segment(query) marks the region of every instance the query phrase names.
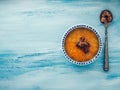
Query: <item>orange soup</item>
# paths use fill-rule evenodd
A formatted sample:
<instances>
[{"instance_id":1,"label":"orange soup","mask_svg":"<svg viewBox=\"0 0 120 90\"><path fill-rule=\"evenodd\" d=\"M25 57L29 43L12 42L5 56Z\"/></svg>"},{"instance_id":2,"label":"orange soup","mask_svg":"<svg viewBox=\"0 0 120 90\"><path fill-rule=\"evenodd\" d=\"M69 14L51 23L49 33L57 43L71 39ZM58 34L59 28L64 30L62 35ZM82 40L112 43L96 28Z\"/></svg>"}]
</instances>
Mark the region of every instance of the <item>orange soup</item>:
<instances>
[{"instance_id":1,"label":"orange soup","mask_svg":"<svg viewBox=\"0 0 120 90\"><path fill-rule=\"evenodd\" d=\"M87 61L93 58L97 53L99 49L99 40L95 33L89 29L87 28L77 28L73 30L68 33L65 39L64 46L66 52L69 57L74 60L78 62L82 62Z\"/></svg>"}]
</instances>

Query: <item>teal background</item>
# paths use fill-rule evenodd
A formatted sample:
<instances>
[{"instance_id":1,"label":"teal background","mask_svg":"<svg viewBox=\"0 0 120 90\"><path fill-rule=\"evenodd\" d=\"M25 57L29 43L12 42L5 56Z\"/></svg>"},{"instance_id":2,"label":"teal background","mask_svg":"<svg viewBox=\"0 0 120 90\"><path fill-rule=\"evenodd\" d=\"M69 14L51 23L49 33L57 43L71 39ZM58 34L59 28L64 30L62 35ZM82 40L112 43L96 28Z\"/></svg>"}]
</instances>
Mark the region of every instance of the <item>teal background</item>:
<instances>
[{"instance_id":1,"label":"teal background","mask_svg":"<svg viewBox=\"0 0 120 90\"><path fill-rule=\"evenodd\" d=\"M118 0L0 0L0 90L119 90L120 88L120 29L120 1ZM102 39L102 43L104 43L104 26L100 23L99 18L100 12L105 9L109 9L113 14L114 18L108 29L109 35L108 33L109 39L109 60L110 68L109 72L104 72L102 68L103 67L104 49L95 62L89 65L85 66L78 66L74 65L67 61L63 54L61 44L62 38L65 32L71 27L75 25L83 24L88 25L92 27L97 31L98 31Z\"/></svg>"}]
</instances>

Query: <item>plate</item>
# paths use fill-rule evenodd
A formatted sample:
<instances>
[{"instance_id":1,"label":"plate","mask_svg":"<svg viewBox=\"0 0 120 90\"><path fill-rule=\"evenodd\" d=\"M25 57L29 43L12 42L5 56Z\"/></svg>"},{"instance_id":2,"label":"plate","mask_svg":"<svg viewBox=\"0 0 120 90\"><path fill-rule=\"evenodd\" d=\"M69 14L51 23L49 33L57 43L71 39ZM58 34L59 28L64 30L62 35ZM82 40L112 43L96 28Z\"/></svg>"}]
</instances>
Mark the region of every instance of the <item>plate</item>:
<instances>
[{"instance_id":1,"label":"plate","mask_svg":"<svg viewBox=\"0 0 120 90\"><path fill-rule=\"evenodd\" d=\"M82 66L85 65L87 65L93 62L97 59L101 52L102 48L102 40L99 34L96 30L91 27L87 25L77 25L75 26L74 26L67 31L64 35L62 41L62 48L65 56L68 60L74 64Z\"/></svg>"}]
</instances>

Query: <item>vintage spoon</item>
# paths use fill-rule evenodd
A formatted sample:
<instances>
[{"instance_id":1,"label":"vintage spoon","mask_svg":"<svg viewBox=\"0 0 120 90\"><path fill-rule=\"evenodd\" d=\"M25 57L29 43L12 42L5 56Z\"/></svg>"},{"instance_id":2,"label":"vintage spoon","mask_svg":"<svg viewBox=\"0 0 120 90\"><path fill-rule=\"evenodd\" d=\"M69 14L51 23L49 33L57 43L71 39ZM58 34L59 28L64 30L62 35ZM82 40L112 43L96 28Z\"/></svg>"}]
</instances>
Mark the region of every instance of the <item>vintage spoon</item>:
<instances>
[{"instance_id":1,"label":"vintage spoon","mask_svg":"<svg viewBox=\"0 0 120 90\"><path fill-rule=\"evenodd\" d=\"M110 22L112 22L113 18L112 14L109 10L105 9L107 10L103 10L100 15L100 21L103 25L104 23L105 31L105 36L104 49L104 66L103 67L104 71L108 71L109 69L109 62L108 58L109 60L108 49L108 33L107 29L109 25Z\"/></svg>"}]
</instances>

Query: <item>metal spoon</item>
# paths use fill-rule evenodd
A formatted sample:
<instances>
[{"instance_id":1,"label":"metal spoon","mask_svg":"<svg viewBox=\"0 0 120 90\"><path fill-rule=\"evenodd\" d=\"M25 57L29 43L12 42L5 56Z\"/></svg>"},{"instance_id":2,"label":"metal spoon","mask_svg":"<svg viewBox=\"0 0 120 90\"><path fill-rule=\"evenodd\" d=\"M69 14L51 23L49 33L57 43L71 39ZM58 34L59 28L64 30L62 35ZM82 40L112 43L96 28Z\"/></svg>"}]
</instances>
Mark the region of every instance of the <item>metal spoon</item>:
<instances>
[{"instance_id":1,"label":"metal spoon","mask_svg":"<svg viewBox=\"0 0 120 90\"><path fill-rule=\"evenodd\" d=\"M109 60L108 49L108 33L107 29L109 25L110 22L112 22L113 18L111 11L110 11L106 9L107 10L103 10L100 15L100 21L103 25L104 23L105 31L105 36L104 49L104 66L103 67L104 71L109 71L109 62L108 58Z\"/></svg>"}]
</instances>

